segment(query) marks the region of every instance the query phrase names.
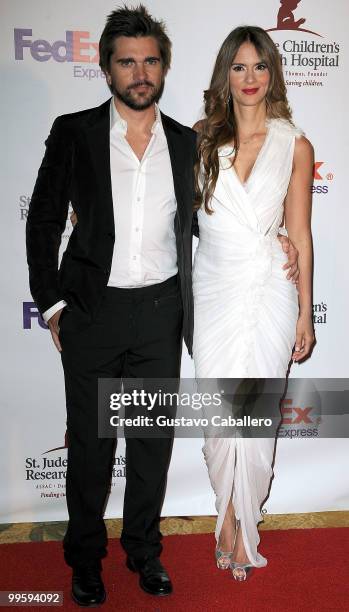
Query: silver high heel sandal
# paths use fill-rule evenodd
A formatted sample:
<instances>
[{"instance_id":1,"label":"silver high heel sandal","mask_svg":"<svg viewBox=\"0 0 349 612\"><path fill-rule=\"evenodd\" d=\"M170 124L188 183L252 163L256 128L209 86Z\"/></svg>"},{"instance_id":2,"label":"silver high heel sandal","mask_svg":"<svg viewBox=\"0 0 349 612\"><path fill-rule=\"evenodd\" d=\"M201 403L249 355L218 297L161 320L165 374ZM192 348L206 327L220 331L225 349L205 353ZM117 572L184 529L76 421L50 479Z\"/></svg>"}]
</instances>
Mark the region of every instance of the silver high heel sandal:
<instances>
[{"instance_id":1,"label":"silver high heel sandal","mask_svg":"<svg viewBox=\"0 0 349 612\"><path fill-rule=\"evenodd\" d=\"M215 551L216 564L218 569L225 570L231 568L232 560L231 560L233 553L235 545L237 532L236 529L236 518L235 521L235 531L232 549L232 551L226 552L221 550L217 547Z\"/></svg>"},{"instance_id":2,"label":"silver high heel sandal","mask_svg":"<svg viewBox=\"0 0 349 612\"><path fill-rule=\"evenodd\" d=\"M243 563L235 562L231 560L230 567L232 572L233 578L237 581L245 581L251 574L254 567L251 563ZM235 534L234 549L238 530L240 527L240 520L236 519L235 526Z\"/></svg>"},{"instance_id":3,"label":"silver high heel sandal","mask_svg":"<svg viewBox=\"0 0 349 612\"><path fill-rule=\"evenodd\" d=\"M223 551L216 547L215 554L217 568L222 570L226 570L230 568L232 563L231 559L233 552L227 552Z\"/></svg>"}]
</instances>

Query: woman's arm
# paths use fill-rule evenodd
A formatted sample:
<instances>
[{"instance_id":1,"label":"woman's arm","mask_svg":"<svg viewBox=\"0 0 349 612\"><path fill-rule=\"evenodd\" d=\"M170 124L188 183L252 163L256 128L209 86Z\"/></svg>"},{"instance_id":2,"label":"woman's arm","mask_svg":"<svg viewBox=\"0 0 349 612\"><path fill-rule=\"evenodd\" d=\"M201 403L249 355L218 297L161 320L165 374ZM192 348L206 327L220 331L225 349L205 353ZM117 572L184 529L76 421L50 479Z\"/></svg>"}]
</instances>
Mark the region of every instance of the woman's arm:
<instances>
[{"instance_id":1,"label":"woman's arm","mask_svg":"<svg viewBox=\"0 0 349 612\"><path fill-rule=\"evenodd\" d=\"M292 357L295 362L303 359L309 354L314 341L312 306L312 287L313 257L311 227L311 188L313 181L314 154L312 145L306 138L302 137L296 139L294 152L293 169L285 203L285 224L290 239L299 252L299 279L298 283L299 299L299 317L297 325L297 332L295 350Z\"/></svg>"}]
</instances>

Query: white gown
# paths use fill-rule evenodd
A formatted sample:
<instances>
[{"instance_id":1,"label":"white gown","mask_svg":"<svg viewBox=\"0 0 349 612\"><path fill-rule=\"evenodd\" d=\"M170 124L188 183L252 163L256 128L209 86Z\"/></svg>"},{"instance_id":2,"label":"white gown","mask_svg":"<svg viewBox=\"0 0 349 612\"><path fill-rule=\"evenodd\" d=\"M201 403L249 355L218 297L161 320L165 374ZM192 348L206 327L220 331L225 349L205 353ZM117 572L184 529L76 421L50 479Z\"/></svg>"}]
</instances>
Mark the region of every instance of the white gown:
<instances>
[{"instance_id":1,"label":"white gown","mask_svg":"<svg viewBox=\"0 0 349 612\"><path fill-rule=\"evenodd\" d=\"M284 209L284 202L292 170L295 139L303 133L284 119L267 120L267 134L252 171L244 186L229 161L233 150L228 145L219 149L220 171L211 204L214 213L210 216L202 209L198 210L199 243L195 256L193 276L194 306L194 346L193 350L196 378L285 378L295 340L298 311L298 297L296 287L288 280L282 266L287 260L277 236ZM236 516L240 520L245 549L250 562L257 567L266 565L267 561L257 551L259 540L257 524L261 519L260 507L267 495L272 475L272 462L275 443L273 439L259 438L235 438L207 438L203 449L211 483L216 495L217 522L216 535L218 539L229 500L232 499Z\"/></svg>"}]
</instances>

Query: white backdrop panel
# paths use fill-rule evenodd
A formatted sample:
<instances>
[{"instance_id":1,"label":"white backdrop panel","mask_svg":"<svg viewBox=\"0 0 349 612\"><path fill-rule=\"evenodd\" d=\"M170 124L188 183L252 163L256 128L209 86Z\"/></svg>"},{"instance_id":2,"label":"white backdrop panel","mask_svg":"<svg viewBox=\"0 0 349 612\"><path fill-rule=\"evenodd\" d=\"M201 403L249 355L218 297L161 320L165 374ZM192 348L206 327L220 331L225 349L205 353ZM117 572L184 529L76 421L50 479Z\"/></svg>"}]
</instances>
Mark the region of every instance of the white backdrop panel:
<instances>
[{"instance_id":1,"label":"white backdrop panel","mask_svg":"<svg viewBox=\"0 0 349 612\"><path fill-rule=\"evenodd\" d=\"M3 136L1 171L3 175L3 219L1 247L2 297L1 338L5 352L2 364L2 407L0 493L0 522L55 520L65 519L65 406L63 380L59 357L50 341L48 331L39 324L29 291L24 238L26 211L51 124L56 115L98 105L110 95L93 56L107 14L116 6L104 0L90 7L81 1L70 2L3 0L0 49L2 53L1 78L3 91L0 118ZM291 376L348 377L348 331L346 323L349 302L346 264L348 219L346 169L348 154L348 134L345 107L348 98L346 41L349 10L347 0L335 0L331 5L313 0L303 0L294 12L296 18L305 17L304 32L279 30L271 33L282 54L289 95L295 120L314 144L317 164L315 179L313 227L315 259L314 304L318 342L310 361L293 369ZM152 13L166 21L173 44L173 62L161 103L162 110L190 126L202 115L202 91L207 87L218 48L231 29L240 24L258 25L266 29L275 28L279 0L233 2L222 0L212 3L207 0L178 1L144 0ZM349 492L343 489L340 469L349 461L346 440L280 440L272 492L265 509L271 513L349 509ZM163 515L189 515L214 513L214 502L201 452L202 440L176 440L170 471ZM106 516L121 516L124 481L124 445L121 440L117 450L112 492ZM184 349L182 375L190 378L194 372L192 362ZM319 57L324 65L314 70L308 63ZM68 61L55 61L56 51L68 56ZM68 223L62 244L64 250L70 230ZM74 41L67 50L64 43ZM325 45L316 51L314 44Z\"/></svg>"}]
</instances>

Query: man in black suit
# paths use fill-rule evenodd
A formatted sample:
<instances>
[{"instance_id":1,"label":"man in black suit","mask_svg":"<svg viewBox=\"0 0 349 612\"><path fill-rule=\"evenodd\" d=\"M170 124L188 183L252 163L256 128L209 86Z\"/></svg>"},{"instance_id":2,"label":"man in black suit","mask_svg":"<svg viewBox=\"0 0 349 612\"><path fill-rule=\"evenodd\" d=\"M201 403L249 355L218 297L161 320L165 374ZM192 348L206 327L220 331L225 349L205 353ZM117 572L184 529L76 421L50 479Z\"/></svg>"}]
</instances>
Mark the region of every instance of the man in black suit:
<instances>
[{"instance_id":1,"label":"man in black suit","mask_svg":"<svg viewBox=\"0 0 349 612\"><path fill-rule=\"evenodd\" d=\"M161 113L156 104L161 95L171 56L171 45L162 23L154 20L142 5L135 9L122 8L110 14L100 40L100 61L113 97L99 107L58 117L53 124L30 204L27 226L27 247L31 292L50 329L54 343L61 352L66 390L68 446L67 495L69 522L64 541L65 559L73 569L72 596L78 604L86 606L98 605L106 599L101 574L101 560L106 554L107 539L103 516L112 472L114 440L98 438L97 399L98 378L178 378L182 336L191 355L193 332L193 305L191 281L192 240L192 212L194 191L193 168L196 158L196 133ZM121 542L127 554L127 566L140 574L140 586L148 593L167 596L172 590L171 582L159 559L161 551L159 521L172 445L170 438L144 439L127 438L126 443L126 485ZM70 201L78 218L58 271L58 253Z\"/></svg>"},{"instance_id":2,"label":"man in black suit","mask_svg":"<svg viewBox=\"0 0 349 612\"><path fill-rule=\"evenodd\" d=\"M73 568L73 597L80 605L92 605L104 602L105 592L100 573L107 542L103 513L110 483L114 446L113 439L98 439L97 410L97 381L102 377L177 378L179 373L182 334L190 354L192 350L193 312L191 280L192 238L193 168L196 152L195 133L160 112L156 103L161 95L171 56L171 45L162 23L154 21L143 6L133 10L123 8L110 14L100 40L100 61L113 97L99 107L58 117L53 124L30 204L27 226L27 247L31 292L40 311L48 323L55 345L61 351L66 390L68 444L67 499L69 522L64 544L66 562ZM148 593L164 595L172 591L171 583L159 560L161 550L159 520L172 444L171 438L135 439L126 439L126 488L121 542L127 554L127 567L140 573L140 585ZM58 251L71 200L78 217L58 272Z\"/></svg>"}]
</instances>

